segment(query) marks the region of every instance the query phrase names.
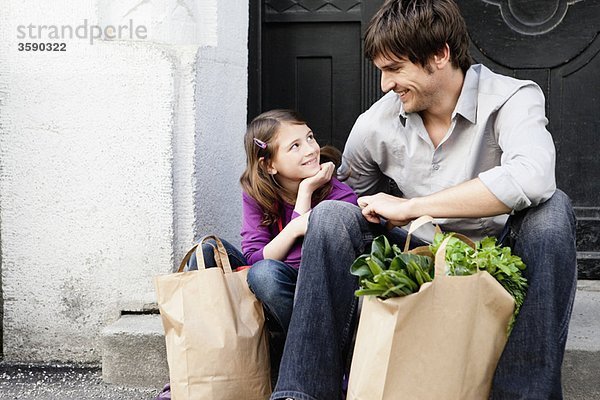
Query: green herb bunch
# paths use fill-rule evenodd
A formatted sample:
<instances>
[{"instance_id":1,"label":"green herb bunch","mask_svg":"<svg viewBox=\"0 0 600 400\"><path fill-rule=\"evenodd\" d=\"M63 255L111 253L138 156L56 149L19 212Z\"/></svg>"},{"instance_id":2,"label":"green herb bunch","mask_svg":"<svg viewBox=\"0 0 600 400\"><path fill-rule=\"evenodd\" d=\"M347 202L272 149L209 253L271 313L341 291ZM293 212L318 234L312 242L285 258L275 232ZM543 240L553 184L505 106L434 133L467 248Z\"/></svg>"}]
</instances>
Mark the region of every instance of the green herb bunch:
<instances>
[{"instance_id":1,"label":"green herb bunch","mask_svg":"<svg viewBox=\"0 0 600 400\"><path fill-rule=\"evenodd\" d=\"M359 256L351 266L351 273L359 278L359 289L355 291L355 296L372 295L384 299L416 293L424 283L431 282L435 272L433 259L427 256L405 253L396 245L391 246L386 237L382 235L373 240L370 253ZM446 234L436 233L433 243L429 247L434 257L445 238L450 237L446 250L447 275L454 276L472 275L480 271L486 271L496 279L515 299L515 309L507 330L510 333L524 300L527 289L527 281L521 273L526 268L520 257L512 255L510 247L501 247L492 236L475 243L475 249L450 233Z\"/></svg>"},{"instance_id":2,"label":"green herb bunch","mask_svg":"<svg viewBox=\"0 0 600 400\"><path fill-rule=\"evenodd\" d=\"M365 254L358 257L351 266L351 273L359 277L360 288L355 292L355 296L370 295L377 296L383 299L407 295L417 292L421 285L432 280L434 274L433 261L432 257L403 253L396 245L390 246L389 242L385 236L381 235L372 242L370 254Z\"/></svg>"},{"instance_id":3,"label":"green herb bunch","mask_svg":"<svg viewBox=\"0 0 600 400\"><path fill-rule=\"evenodd\" d=\"M515 310L509 325L509 333L522 306L527 290L527 280L523 277L522 272L526 267L520 257L511 254L511 248L498 245L494 237L486 237L479 242L475 242L475 249L456 237L452 233L444 234L437 233L430 248L434 256L445 238L451 237L446 247L446 261L448 268L447 275L471 275L480 270L485 270L491 275L511 294L515 301Z\"/></svg>"}]
</instances>

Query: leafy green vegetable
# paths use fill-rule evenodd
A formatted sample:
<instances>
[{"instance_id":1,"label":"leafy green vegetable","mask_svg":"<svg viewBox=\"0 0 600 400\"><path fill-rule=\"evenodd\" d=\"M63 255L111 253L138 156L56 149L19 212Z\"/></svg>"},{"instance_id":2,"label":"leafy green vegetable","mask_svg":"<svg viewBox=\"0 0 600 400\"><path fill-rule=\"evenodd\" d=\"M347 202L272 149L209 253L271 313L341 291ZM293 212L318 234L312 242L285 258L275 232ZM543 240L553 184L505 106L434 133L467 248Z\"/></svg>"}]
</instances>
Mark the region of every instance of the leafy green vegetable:
<instances>
[{"instance_id":1,"label":"leafy green vegetable","mask_svg":"<svg viewBox=\"0 0 600 400\"><path fill-rule=\"evenodd\" d=\"M487 237L475 243L476 247L472 248L461 240L452 236L452 233L444 234L437 233L430 248L435 256L440 245L445 238L451 237L446 247L446 262L448 266L447 275L468 275L473 274L480 270L485 270L497 280L512 296L515 300L515 310L509 324L509 334L512 329L515 319L519 312L525 298L527 287L527 280L523 277L522 272L526 267L519 256L512 255L510 247L503 247L496 243L496 239L492 237Z\"/></svg>"},{"instance_id":2,"label":"leafy green vegetable","mask_svg":"<svg viewBox=\"0 0 600 400\"><path fill-rule=\"evenodd\" d=\"M431 281L434 273L433 264L433 259L430 257L403 253L396 245L390 246L389 242L384 235L378 237L373 241L370 254L365 254L358 257L351 266L351 273L359 277L360 288L355 292L355 296L370 295L377 296L384 299L407 295L417 292L422 284Z\"/></svg>"}]
</instances>

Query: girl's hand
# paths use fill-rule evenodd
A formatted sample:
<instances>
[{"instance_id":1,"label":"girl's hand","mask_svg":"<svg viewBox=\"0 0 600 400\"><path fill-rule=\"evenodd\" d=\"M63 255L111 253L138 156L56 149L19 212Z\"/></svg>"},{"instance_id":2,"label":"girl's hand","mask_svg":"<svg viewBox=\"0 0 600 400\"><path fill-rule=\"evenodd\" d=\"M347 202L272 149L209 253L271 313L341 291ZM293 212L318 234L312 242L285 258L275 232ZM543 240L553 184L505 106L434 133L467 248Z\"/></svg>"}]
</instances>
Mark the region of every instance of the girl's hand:
<instances>
[{"instance_id":1,"label":"girl's hand","mask_svg":"<svg viewBox=\"0 0 600 400\"><path fill-rule=\"evenodd\" d=\"M306 178L300 182L299 191L305 191L311 194L320 187L330 181L334 171L335 167L332 162L327 162L320 165L320 171L315 174L314 176Z\"/></svg>"},{"instance_id":2,"label":"girl's hand","mask_svg":"<svg viewBox=\"0 0 600 400\"><path fill-rule=\"evenodd\" d=\"M303 237L306 233L307 228L308 224L308 218L311 212L309 211L297 217L290 221L286 227L290 229L293 233L293 237L297 238L299 237Z\"/></svg>"},{"instance_id":3,"label":"girl's hand","mask_svg":"<svg viewBox=\"0 0 600 400\"><path fill-rule=\"evenodd\" d=\"M292 219L275 238L272 239L263 249L263 254L264 258L283 260L286 258L297 238L302 237L306 234L308 223L309 211L296 218Z\"/></svg>"},{"instance_id":4,"label":"girl's hand","mask_svg":"<svg viewBox=\"0 0 600 400\"><path fill-rule=\"evenodd\" d=\"M331 180L335 167L332 162L321 164L320 169L314 176L303 179L299 185L295 207L296 212L302 215L311 209L311 200L313 192Z\"/></svg>"}]
</instances>

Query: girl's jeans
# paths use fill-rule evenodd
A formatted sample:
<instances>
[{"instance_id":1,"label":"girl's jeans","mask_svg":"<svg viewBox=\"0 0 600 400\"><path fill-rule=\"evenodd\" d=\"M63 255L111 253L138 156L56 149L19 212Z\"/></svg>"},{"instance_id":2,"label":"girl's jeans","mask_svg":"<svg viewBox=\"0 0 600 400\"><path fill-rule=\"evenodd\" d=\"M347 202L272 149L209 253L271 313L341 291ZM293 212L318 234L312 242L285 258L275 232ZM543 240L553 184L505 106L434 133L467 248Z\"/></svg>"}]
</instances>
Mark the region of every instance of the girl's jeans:
<instances>
[{"instance_id":1,"label":"girl's jeans","mask_svg":"<svg viewBox=\"0 0 600 400\"><path fill-rule=\"evenodd\" d=\"M265 310L266 323L270 336L271 375L274 383L277 376L292 312L298 271L297 269L279 260L265 259L255 263L249 271L247 279L250 288L262 303Z\"/></svg>"},{"instance_id":2,"label":"girl's jeans","mask_svg":"<svg viewBox=\"0 0 600 400\"><path fill-rule=\"evenodd\" d=\"M271 332L282 332L284 337L287 333L292 313L294 295L298 273L297 269L279 260L267 259L256 262L249 271L247 279L250 288L256 296L262 302L267 314L267 324Z\"/></svg>"},{"instance_id":3,"label":"girl's jeans","mask_svg":"<svg viewBox=\"0 0 600 400\"><path fill-rule=\"evenodd\" d=\"M247 265L245 258L241 252L234 246L225 240L221 239L228 256L232 269ZM216 243L212 238L203 243L202 246L202 252L206 268L212 268L217 266L214 256L214 251L216 247ZM196 255L197 254L193 253L184 270L189 271L198 269Z\"/></svg>"},{"instance_id":4,"label":"girl's jeans","mask_svg":"<svg viewBox=\"0 0 600 400\"><path fill-rule=\"evenodd\" d=\"M366 251L375 236L384 233L380 225L367 223L358 207L343 202L325 201L313 209L304 243L295 301L277 384L271 399L322 400L342 399L342 380L356 325L357 300L354 294L358 280L348 272L355 258ZM568 196L557 190L553 197L539 206L521 211L510 217L501 240L512 248L514 253L521 256L527 267L525 275L529 282L528 293L495 373L491 398L495 400L542 399L562 399L561 367L576 285L575 219ZM395 229L391 239L401 245L402 238Z\"/></svg>"}]
</instances>

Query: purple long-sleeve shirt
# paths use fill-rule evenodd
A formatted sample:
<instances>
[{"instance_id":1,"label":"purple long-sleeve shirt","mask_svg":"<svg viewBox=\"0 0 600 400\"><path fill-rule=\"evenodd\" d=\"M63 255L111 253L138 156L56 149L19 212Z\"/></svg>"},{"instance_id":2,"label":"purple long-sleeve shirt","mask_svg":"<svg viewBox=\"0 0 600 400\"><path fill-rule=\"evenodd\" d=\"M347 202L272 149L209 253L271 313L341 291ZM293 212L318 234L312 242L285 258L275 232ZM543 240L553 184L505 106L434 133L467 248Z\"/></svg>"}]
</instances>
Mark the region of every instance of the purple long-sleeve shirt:
<instances>
[{"instance_id":1,"label":"purple long-sleeve shirt","mask_svg":"<svg viewBox=\"0 0 600 400\"><path fill-rule=\"evenodd\" d=\"M242 251L249 265L252 265L260 260L264 259L263 252L264 247L279 233L279 228L277 222L268 226L261 225L263 213L262 208L251 196L244 192L243 195L243 210L241 236L242 234ZM357 204L357 197L350 187L336 179L331 178L332 190L325 200L336 200L345 201L353 204ZM303 238L299 238L293 245L290 251L283 261L293 267L298 268L300 264L301 254L301 250ZM294 218L299 217L298 213L294 212L294 206L287 203L283 203L283 217L282 226L284 227ZM312 204L313 208L317 204Z\"/></svg>"}]
</instances>

